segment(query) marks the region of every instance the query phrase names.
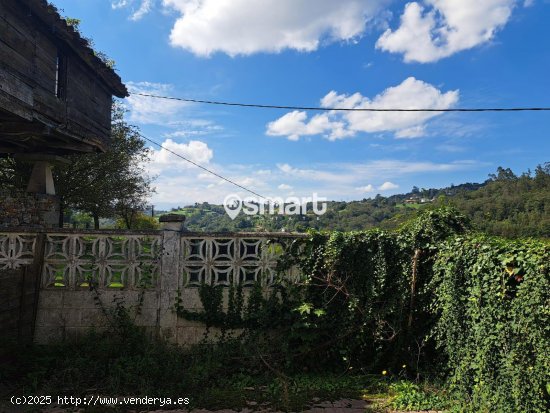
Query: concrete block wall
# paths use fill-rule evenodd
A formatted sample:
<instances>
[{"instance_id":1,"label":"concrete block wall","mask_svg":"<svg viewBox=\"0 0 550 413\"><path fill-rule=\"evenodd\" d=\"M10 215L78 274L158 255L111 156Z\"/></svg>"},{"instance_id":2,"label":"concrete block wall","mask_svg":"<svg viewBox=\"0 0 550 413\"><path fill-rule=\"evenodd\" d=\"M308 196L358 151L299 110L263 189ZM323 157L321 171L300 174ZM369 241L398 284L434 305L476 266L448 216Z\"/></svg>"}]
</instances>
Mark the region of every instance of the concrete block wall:
<instances>
[{"instance_id":1,"label":"concrete block wall","mask_svg":"<svg viewBox=\"0 0 550 413\"><path fill-rule=\"evenodd\" d=\"M33 341L38 298L40 290L40 263L44 250L44 239L43 235L37 235L33 242L33 248L36 254L32 259L23 258L27 264L23 266L11 266L5 264L5 257L13 259L13 255L20 254L25 255L24 243L15 244L15 249L3 249L4 265L0 266L0 338L10 340L14 339L21 343ZM4 247L10 243L10 239L4 238L1 243Z\"/></svg>"},{"instance_id":2,"label":"concrete block wall","mask_svg":"<svg viewBox=\"0 0 550 413\"><path fill-rule=\"evenodd\" d=\"M204 336L205 328L203 324L186 320L176 316L174 311L177 295L175 291L169 296L170 308L161 308L160 293L154 290L145 291L139 315L137 311L140 292L126 290L100 291L98 296L101 304L95 299L96 293L84 289L76 291L66 290L44 289L40 293L34 338L36 343L44 344L62 340L71 340L83 335L92 330L101 331L111 327L108 314L114 307L115 297L122 300L131 313L136 325L142 327L152 334L158 335L170 342L185 346L198 343ZM201 310L202 306L197 288L186 288L181 291L182 304L185 309L192 310Z\"/></svg>"},{"instance_id":3,"label":"concrete block wall","mask_svg":"<svg viewBox=\"0 0 550 413\"><path fill-rule=\"evenodd\" d=\"M239 265L250 267L253 261L259 268L274 268L271 249L257 247L266 244L266 239L294 237L290 234L191 234L182 231L181 216L172 216L162 231L153 233L118 233L94 231L83 233L66 232L61 229L54 233L42 234L41 251L34 251L34 273L41 274L41 285L35 312L34 341L42 344L79 337L93 329L102 330L109 328L113 323L109 316L119 299L130 310L136 324L152 334L173 343L188 345L198 343L204 336L205 328L203 324L186 320L176 315L175 306L179 294L183 308L190 310L202 310L197 283L183 277L190 272L189 268L202 268L203 273L214 267L215 257L220 257L220 268ZM144 291L140 291L138 280L141 272L136 269L149 266L157 268L154 284ZM91 291L82 283L86 274L96 274L96 291ZM112 287L109 280L114 271L119 273L121 288ZM3 255L13 254L19 244L14 243ZM256 251L257 258L251 262L251 251ZM20 236L12 234L10 239L18 242ZM235 267L234 271L241 276L242 267ZM8 265L12 265L11 260L0 257ZM137 312L141 294L144 301ZM228 301L226 288L225 306ZM264 286L268 289L270 284L266 282Z\"/></svg>"},{"instance_id":4,"label":"concrete block wall","mask_svg":"<svg viewBox=\"0 0 550 413\"><path fill-rule=\"evenodd\" d=\"M32 341L35 311L35 301L38 285L32 273L26 268L20 268L16 270L0 270L0 337L7 339L13 339L25 342Z\"/></svg>"}]
</instances>

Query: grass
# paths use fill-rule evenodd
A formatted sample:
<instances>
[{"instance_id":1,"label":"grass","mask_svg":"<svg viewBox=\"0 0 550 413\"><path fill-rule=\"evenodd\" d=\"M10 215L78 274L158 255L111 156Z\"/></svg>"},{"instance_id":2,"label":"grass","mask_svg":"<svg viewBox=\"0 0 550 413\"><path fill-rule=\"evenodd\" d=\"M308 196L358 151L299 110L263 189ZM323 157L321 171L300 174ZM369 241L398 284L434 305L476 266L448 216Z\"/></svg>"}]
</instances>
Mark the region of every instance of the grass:
<instances>
[{"instance_id":1,"label":"grass","mask_svg":"<svg viewBox=\"0 0 550 413\"><path fill-rule=\"evenodd\" d=\"M382 375L356 374L332 372L323 373L297 372L287 375L275 374L258 360L240 342L230 341L214 344L205 342L186 349L178 348L156 340L129 323L121 322L117 329L103 333L93 332L77 341L60 343L46 346L6 344L0 348L0 360L11 360L0 373L0 382L8 383L13 392L25 394L73 395L82 397L88 395L120 396L189 397L191 402L190 408L226 409L267 407L285 411L300 411L323 401L332 401L344 398L371 400L374 411L382 411L384 406L415 408L439 406L439 393L405 382L392 383L392 379ZM87 412L117 411L111 409L95 410L88 409Z\"/></svg>"}]
</instances>

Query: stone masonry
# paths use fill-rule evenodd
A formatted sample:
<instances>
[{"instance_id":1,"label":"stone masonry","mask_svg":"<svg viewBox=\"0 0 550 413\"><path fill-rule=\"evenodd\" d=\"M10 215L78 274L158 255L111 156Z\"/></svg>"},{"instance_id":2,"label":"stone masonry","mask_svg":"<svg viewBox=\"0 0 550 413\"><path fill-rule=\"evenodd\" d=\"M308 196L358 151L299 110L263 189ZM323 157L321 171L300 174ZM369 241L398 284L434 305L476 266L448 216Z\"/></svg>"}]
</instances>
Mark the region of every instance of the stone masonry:
<instances>
[{"instance_id":1,"label":"stone masonry","mask_svg":"<svg viewBox=\"0 0 550 413\"><path fill-rule=\"evenodd\" d=\"M55 195L32 193L17 191L8 193L4 192L0 192L0 229L6 228L44 229L57 227L59 219L59 200Z\"/></svg>"}]
</instances>

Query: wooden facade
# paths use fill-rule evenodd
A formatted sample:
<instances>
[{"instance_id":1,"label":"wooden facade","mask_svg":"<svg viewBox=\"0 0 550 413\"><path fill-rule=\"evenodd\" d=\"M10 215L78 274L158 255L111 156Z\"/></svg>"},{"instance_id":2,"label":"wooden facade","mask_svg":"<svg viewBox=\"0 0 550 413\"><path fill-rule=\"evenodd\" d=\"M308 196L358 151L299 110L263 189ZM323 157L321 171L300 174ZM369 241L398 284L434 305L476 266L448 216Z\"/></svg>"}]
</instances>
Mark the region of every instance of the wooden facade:
<instances>
[{"instance_id":1,"label":"wooden facade","mask_svg":"<svg viewBox=\"0 0 550 413\"><path fill-rule=\"evenodd\" d=\"M87 41L61 18L56 9L44 0L0 0L0 154L30 153L60 155L82 152L104 151L109 143L111 124L111 112L112 96L126 97L128 93L119 76L94 54Z\"/></svg>"}]
</instances>

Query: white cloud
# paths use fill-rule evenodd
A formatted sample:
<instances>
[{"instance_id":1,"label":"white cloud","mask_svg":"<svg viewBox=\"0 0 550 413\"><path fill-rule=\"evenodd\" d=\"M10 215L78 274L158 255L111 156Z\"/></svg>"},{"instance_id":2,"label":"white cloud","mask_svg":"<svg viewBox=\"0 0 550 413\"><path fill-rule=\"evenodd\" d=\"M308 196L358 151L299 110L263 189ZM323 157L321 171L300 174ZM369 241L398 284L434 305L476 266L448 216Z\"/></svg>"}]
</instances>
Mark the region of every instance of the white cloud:
<instances>
[{"instance_id":1,"label":"white cloud","mask_svg":"<svg viewBox=\"0 0 550 413\"><path fill-rule=\"evenodd\" d=\"M174 131L165 133L162 137L166 138L185 138L203 136L221 132L224 128L220 125L208 120L202 119L190 119L188 120L171 122L170 126L178 129Z\"/></svg>"},{"instance_id":2,"label":"white cloud","mask_svg":"<svg viewBox=\"0 0 550 413\"><path fill-rule=\"evenodd\" d=\"M153 4L154 0L142 0L142 1L139 7L130 17L130 19L135 21L139 20L151 11Z\"/></svg>"},{"instance_id":3,"label":"white cloud","mask_svg":"<svg viewBox=\"0 0 550 413\"><path fill-rule=\"evenodd\" d=\"M118 9L123 8L128 6L129 2L129 0L113 0L111 3L112 10L113 9Z\"/></svg>"},{"instance_id":4,"label":"white cloud","mask_svg":"<svg viewBox=\"0 0 550 413\"><path fill-rule=\"evenodd\" d=\"M407 62L432 62L492 40L497 32L507 24L514 9L518 4L528 7L534 5L534 0L419 0L407 3L402 14L399 27L393 30L387 26L393 12L387 7L393 0L197 0L158 0L167 14L173 12L178 14L170 35L170 41L173 46L180 47L200 56L208 56L219 51L231 56L252 54L260 52L276 53L288 49L306 52L317 50L320 46L337 41L354 42L364 34L369 27L375 30L385 30L376 43L377 48L389 52L402 54ZM153 9L157 0L111 0L111 8L116 9L127 8L131 10L130 19L136 21L141 19Z\"/></svg>"},{"instance_id":5,"label":"white cloud","mask_svg":"<svg viewBox=\"0 0 550 413\"><path fill-rule=\"evenodd\" d=\"M345 129L345 122L337 121L331 121L329 114L320 114L313 116L308 122L306 112L295 111L285 114L280 118L268 124L268 129L267 134L273 136L285 136L290 140L294 141L299 140L300 136L326 134L330 140L340 139L346 137L351 136L355 133Z\"/></svg>"},{"instance_id":6,"label":"white cloud","mask_svg":"<svg viewBox=\"0 0 550 413\"><path fill-rule=\"evenodd\" d=\"M411 162L396 160L377 160L366 163L350 166L354 174L369 178L383 177L388 178L421 173L446 172L471 169L472 167L479 166L478 162L467 160L456 161L447 163L423 162Z\"/></svg>"},{"instance_id":7,"label":"white cloud","mask_svg":"<svg viewBox=\"0 0 550 413\"><path fill-rule=\"evenodd\" d=\"M421 3L413 2L406 4L399 27L395 30L387 29L376 42L376 48L389 52L403 54L405 62L418 62L422 63L433 62L461 51L469 49L492 40L496 32L507 23L518 0L425 0Z\"/></svg>"},{"instance_id":8,"label":"white cloud","mask_svg":"<svg viewBox=\"0 0 550 413\"><path fill-rule=\"evenodd\" d=\"M129 90L132 94L126 99L129 111L129 121L144 124L154 124L166 126L169 123L174 122L174 119L188 104L184 102L174 100L160 99L151 97L135 95L134 93L140 93L156 95L170 95L173 91L173 86L169 84L146 82L127 82L126 84Z\"/></svg>"},{"instance_id":9,"label":"white cloud","mask_svg":"<svg viewBox=\"0 0 550 413\"><path fill-rule=\"evenodd\" d=\"M368 184L368 185L360 187L357 187L356 189L361 192L370 193L374 191L374 188L372 184Z\"/></svg>"},{"instance_id":10,"label":"white cloud","mask_svg":"<svg viewBox=\"0 0 550 413\"><path fill-rule=\"evenodd\" d=\"M396 131L395 136L397 138L415 138L424 136L426 133L425 126L423 125L417 125L412 127L403 129Z\"/></svg>"},{"instance_id":11,"label":"white cloud","mask_svg":"<svg viewBox=\"0 0 550 413\"><path fill-rule=\"evenodd\" d=\"M172 172L178 170L184 170L196 167L170 152L171 151L181 155L186 158L201 165L206 165L213 159L213 151L205 142L191 140L187 143L177 143L170 139L166 139L162 144L164 148L156 150L154 147L151 151L150 161L146 166L150 173L154 175L161 173Z\"/></svg>"},{"instance_id":12,"label":"white cloud","mask_svg":"<svg viewBox=\"0 0 550 413\"><path fill-rule=\"evenodd\" d=\"M376 190L382 191L386 191L396 189L400 186L389 181L386 181L381 185L376 188L371 184L369 184L365 186L357 187L356 189L361 192L367 193L371 193L375 191Z\"/></svg>"},{"instance_id":13,"label":"white cloud","mask_svg":"<svg viewBox=\"0 0 550 413\"><path fill-rule=\"evenodd\" d=\"M300 197L310 196L314 193L332 200L343 199L356 199L364 195L394 189L394 182L409 180L415 176L421 176L424 183L430 174L440 176L446 172L478 169L482 164L472 161L459 161L446 163L428 162L409 162L397 160L374 160L361 163L324 163L309 165L305 168L288 164L280 164L270 170L270 174L258 174L258 165L217 165L211 162L207 164L209 168L265 196L280 196L285 197L290 194L286 186L292 187L292 194ZM157 189L152 201L160 208L190 204L203 201L221 203L228 194L236 193L243 197L251 195L218 178L191 166L173 164L168 161L160 164L162 172L154 184ZM381 182L381 185L365 184L367 182Z\"/></svg>"},{"instance_id":14,"label":"white cloud","mask_svg":"<svg viewBox=\"0 0 550 413\"><path fill-rule=\"evenodd\" d=\"M272 136L284 136L291 140L297 140L302 136L322 135L331 140L340 139L353 136L358 132L374 133L381 132L393 132L397 138L409 138L425 136L425 125L428 120L442 114L437 112L342 112L334 111L314 116L309 119L306 112L293 111L272 122L268 123L266 134ZM459 90L443 92L431 84L409 77L399 85L388 88L371 99L358 93L351 95L339 94L334 91L329 92L326 96L321 99L321 106L329 108L356 108L360 109L379 108L385 109L398 108L446 109L455 106L459 99Z\"/></svg>"},{"instance_id":15,"label":"white cloud","mask_svg":"<svg viewBox=\"0 0 550 413\"><path fill-rule=\"evenodd\" d=\"M278 187L278 189L283 190L289 190L293 188L292 186L285 184L280 184Z\"/></svg>"},{"instance_id":16,"label":"white cloud","mask_svg":"<svg viewBox=\"0 0 550 413\"><path fill-rule=\"evenodd\" d=\"M277 164L278 169L282 171L283 172L288 173L292 173L296 171L297 171L288 164L284 163L286 164Z\"/></svg>"},{"instance_id":17,"label":"white cloud","mask_svg":"<svg viewBox=\"0 0 550 413\"><path fill-rule=\"evenodd\" d=\"M163 0L164 6L174 9L181 14L173 27L170 38L172 45L186 49L197 55L208 56L215 52L222 52L232 56L239 55L247 55L259 52L279 52L285 49L291 49L308 52L316 50L322 42L339 41L349 41L363 35L368 23L379 24L379 13L389 0L249 0Z\"/></svg>"},{"instance_id":18,"label":"white cloud","mask_svg":"<svg viewBox=\"0 0 550 413\"><path fill-rule=\"evenodd\" d=\"M393 183L388 181L387 181L378 187L379 190L384 191L391 190L399 188L399 185Z\"/></svg>"},{"instance_id":19,"label":"white cloud","mask_svg":"<svg viewBox=\"0 0 550 413\"><path fill-rule=\"evenodd\" d=\"M111 6L113 10L132 7L132 12L128 19L135 21L138 21L151 11L156 0L141 0L136 10L135 3L136 5L137 0L111 0Z\"/></svg>"}]
</instances>

